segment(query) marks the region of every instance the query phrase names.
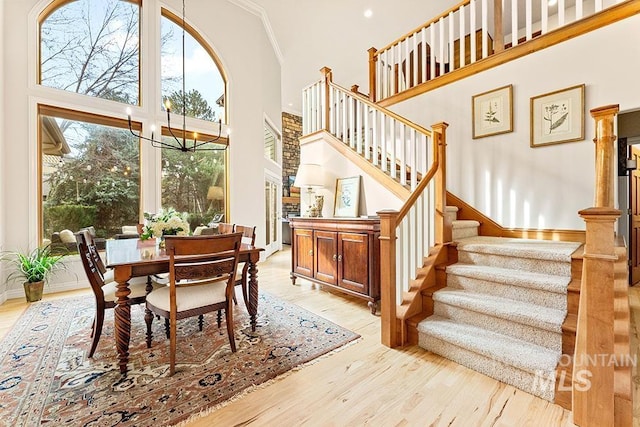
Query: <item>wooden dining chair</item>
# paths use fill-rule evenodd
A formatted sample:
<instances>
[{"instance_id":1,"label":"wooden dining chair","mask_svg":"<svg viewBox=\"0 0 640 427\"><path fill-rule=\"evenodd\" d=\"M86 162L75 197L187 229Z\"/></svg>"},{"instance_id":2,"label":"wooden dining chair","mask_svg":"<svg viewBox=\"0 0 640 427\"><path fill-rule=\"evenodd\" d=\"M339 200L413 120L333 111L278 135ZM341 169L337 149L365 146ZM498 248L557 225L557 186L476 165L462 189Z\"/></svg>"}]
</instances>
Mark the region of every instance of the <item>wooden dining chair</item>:
<instances>
[{"instance_id":1,"label":"wooden dining chair","mask_svg":"<svg viewBox=\"0 0 640 427\"><path fill-rule=\"evenodd\" d=\"M226 234L233 233L235 225L230 223L218 223L217 228L219 234Z\"/></svg>"},{"instance_id":2,"label":"wooden dining chair","mask_svg":"<svg viewBox=\"0 0 640 427\"><path fill-rule=\"evenodd\" d=\"M169 265L169 287L155 289L147 296L146 307L153 313L169 320L170 358L170 376L175 373L177 338L177 320L225 309L227 332L232 352L236 351L234 332L232 301L238 257L242 237L241 233L232 233L209 236L167 236L165 240L166 251L170 258ZM147 347L151 348L153 316L144 316L147 323ZM201 331L202 323L198 322Z\"/></svg>"},{"instance_id":3,"label":"wooden dining chair","mask_svg":"<svg viewBox=\"0 0 640 427\"><path fill-rule=\"evenodd\" d=\"M247 261L239 264L236 274L236 279L235 286L242 285L243 298L247 307L248 307L248 286L247 279L249 264ZM256 234L255 235L256 227L254 226L249 226L235 225L234 231L237 232L242 233L242 243L254 246L255 242ZM237 301L234 293L234 301L237 305Z\"/></svg>"},{"instance_id":4,"label":"wooden dining chair","mask_svg":"<svg viewBox=\"0 0 640 427\"><path fill-rule=\"evenodd\" d=\"M117 289L117 284L112 278L113 276L109 274L110 270L106 270L98 253L94 246L92 249L91 236L84 230L76 233L76 239L78 250L83 266L86 275L94 294L96 305L96 311L91 333L92 341L88 356L91 358L96 350L101 334L104 321L105 310L113 308L117 305L117 298L115 294ZM129 296L130 304L140 304L145 302L145 298L148 292L147 277L136 277L129 280L129 288L131 292ZM150 290L155 287L166 286L160 284L150 283Z\"/></svg>"}]
</instances>

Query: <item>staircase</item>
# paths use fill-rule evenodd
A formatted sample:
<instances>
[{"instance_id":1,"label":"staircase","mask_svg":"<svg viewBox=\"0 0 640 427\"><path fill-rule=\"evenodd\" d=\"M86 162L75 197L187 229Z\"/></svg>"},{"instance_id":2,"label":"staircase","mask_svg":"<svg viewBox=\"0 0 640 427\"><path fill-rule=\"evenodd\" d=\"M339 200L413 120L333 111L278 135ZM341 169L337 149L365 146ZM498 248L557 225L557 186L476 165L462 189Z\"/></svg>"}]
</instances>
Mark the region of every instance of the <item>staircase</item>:
<instances>
[{"instance_id":1,"label":"staircase","mask_svg":"<svg viewBox=\"0 0 640 427\"><path fill-rule=\"evenodd\" d=\"M459 208L448 206L446 211L453 228L453 240L458 252L458 262L446 267L446 287L433 293L433 315L418 323L419 346L491 377L552 402L554 398L556 368L563 352L563 324L567 316L567 294L571 278L572 255L581 244L569 242L477 236L478 222L454 219Z\"/></svg>"}]
</instances>

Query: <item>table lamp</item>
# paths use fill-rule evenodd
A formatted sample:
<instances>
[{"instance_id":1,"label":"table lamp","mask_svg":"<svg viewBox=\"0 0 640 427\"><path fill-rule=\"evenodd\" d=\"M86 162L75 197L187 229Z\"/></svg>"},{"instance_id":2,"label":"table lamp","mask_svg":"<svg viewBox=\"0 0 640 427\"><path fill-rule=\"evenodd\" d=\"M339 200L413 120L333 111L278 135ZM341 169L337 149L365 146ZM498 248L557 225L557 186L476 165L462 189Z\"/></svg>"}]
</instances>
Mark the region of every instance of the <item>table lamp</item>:
<instances>
[{"instance_id":1,"label":"table lamp","mask_svg":"<svg viewBox=\"0 0 640 427\"><path fill-rule=\"evenodd\" d=\"M297 173L294 184L294 186L301 188L306 188L306 191L308 199L308 205L306 214L303 216L318 216L316 215L311 215L311 208L313 204L313 197L315 193L315 189L324 187L324 171L321 165L317 164L300 164ZM321 212L319 214L321 217Z\"/></svg>"}]
</instances>

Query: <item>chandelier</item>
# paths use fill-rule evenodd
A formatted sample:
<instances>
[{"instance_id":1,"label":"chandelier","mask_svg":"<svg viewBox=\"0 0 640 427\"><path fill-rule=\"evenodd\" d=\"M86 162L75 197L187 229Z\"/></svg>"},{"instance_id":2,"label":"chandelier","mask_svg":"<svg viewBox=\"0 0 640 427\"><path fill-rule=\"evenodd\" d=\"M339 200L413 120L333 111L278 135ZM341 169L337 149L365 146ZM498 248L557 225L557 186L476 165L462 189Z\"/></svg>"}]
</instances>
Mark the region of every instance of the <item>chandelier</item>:
<instances>
[{"instance_id":1,"label":"chandelier","mask_svg":"<svg viewBox=\"0 0 640 427\"><path fill-rule=\"evenodd\" d=\"M161 134L159 141L154 138L155 125L151 127L151 138L146 137L139 133L134 132L132 127L131 108L127 107L128 124L129 130L132 135L143 140L149 141L153 147L176 150L184 152L207 151L222 151L227 149L228 145L227 143L221 149L212 144L220 139L221 135L221 119L218 120L218 132L216 137L206 140L198 141L198 133L192 132L192 142L187 139L186 122L186 97L185 82L186 78L185 67L185 35L186 31L185 18L185 0L182 0L182 100L182 131L180 136L176 136L171 126L171 102L167 99L164 104L167 114L167 124L168 132L172 138L163 142Z\"/></svg>"}]
</instances>

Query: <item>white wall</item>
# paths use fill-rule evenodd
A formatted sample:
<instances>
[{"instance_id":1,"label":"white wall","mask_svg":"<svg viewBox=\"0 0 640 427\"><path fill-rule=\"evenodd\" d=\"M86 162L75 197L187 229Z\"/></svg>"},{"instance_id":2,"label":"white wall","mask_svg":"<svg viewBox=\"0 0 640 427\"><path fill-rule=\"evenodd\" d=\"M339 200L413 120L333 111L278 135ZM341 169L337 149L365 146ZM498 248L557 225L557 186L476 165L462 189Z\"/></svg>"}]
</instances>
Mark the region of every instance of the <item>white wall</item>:
<instances>
[{"instance_id":1,"label":"white wall","mask_svg":"<svg viewBox=\"0 0 640 427\"><path fill-rule=\"evenodd\" d=\"M377 181L372 178L360 168L320 138L306 143L301 143L300 163L314 163L322 165L325 173L324 179L325 183L324 188L316 190L316 195L324 195L324 203L322 213L323 217L333 217L335 200L336 179L362 175L359 211L359 216L376 215L378 211L385 209L392 209L399 210L404 203L389 190ZM301 215L306 212L309 204L306 189L301 189Z\"/></svg>"},{"instance_id":2,"label":"white wall","mask_svg":"<svg viewBox=\"0 0 640 427\"><path fill-rule=\"evenodd\" d=\"M260 18L224 0L190 0L187 10L187 20L216 51L229 77L228 102L229 109L230 143L229 177L231 220L261 226L264 222L263 159L263 115L266 110L273 117L280 117L280 66L267 41ZM37 241L38 226L37 175L36 123L35 106L40 97L54 93L51 89L36 86L33 71L36 45L35 23L30 20L48 2L43 0L4 0L4 15L2 30L5 40L0 51L0 64L12 64L4 70L4 93L0 92L0 108L6 103L11 109L0 110L0 153L4 150L5 160L0 175L0 182L12 183L0 197L0 219L4 218L4 225L0 231L0 244L5 250L33 247ZM148 171L143 176L143 209L150 210L158 206L160 174L151 165L159 165L157 151L143 145L141 155L142 167ZM124 117L122 106L88 97L85 107L91 111ZM142 122L145 129L155 120L163 121L147 106L143 106L134 112ZM74 278L65 277L53 282L47 291L82 285ZM22 296L22 290L12 286L9 294L3 279L0 283L0 298ZM146 11L159 10L159 0L146 0L143 5ZM181 1L169 0L165 4L173 11L181 11ZM56 98L62 107L68 98L56 92ZM84 275L76 259L74 269L82 280ZM257 245L264 243L264 234L257 236ZM2 121L12 124L2 132ZM153 61L157 59L152 54L142 60Z\"/></svg>"},{"instance_id":3,"label":"white wall","mask_svg":"<svg viewBox=\"0 0 640 427\"><path fill-rule=\"evenodd\" d=\"M444 120L450 124L447 133L447 189L505 227L561 229L584 229L584 224L576 212L592 205L594 196L594 123L589 113L590 109L610 104L620 104L621 111L636 109L640 106L637 78L640 67L640 15L606 27L419 96L391 108L425 127ZM585 137L583 141L535 148L530 148L529 98L582 83L586 84L585 95ZM472 140L471 96L508 84L514 85L514 132Z\"/></svg>"}]
</instances>

